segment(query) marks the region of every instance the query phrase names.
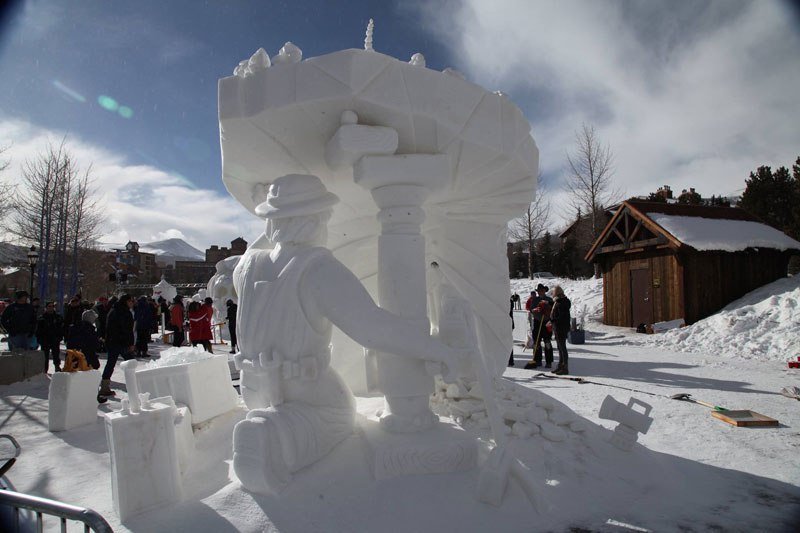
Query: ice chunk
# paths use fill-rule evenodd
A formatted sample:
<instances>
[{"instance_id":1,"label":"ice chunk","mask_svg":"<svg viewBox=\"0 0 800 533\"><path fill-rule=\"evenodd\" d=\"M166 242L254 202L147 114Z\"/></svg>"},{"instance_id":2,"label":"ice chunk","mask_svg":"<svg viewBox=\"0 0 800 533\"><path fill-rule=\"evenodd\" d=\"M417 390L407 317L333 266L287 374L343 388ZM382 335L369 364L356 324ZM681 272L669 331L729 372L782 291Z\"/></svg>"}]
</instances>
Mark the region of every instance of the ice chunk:
<instances>
[{"instance_id":1,"label":"ice chunk","mask_svg":"<svg viewBox=\"0 0 800 533\"><path fill-rule=\"evenodd\" d=\"M250 58L248 62L248 70L253 73L264 70L272 65L269 56L263 48L259 48Z\"/></svg>"},{"instance_id":2,"label":"ice chunk","mask_svg":"<svg viewBox=\"0 0 800 533\"><path fill-rule=\"evenodd\" d=\"M302 50L291 42L286 42L273 59L273 64L282 64L299 63L302 59Z\"/></svg>"},{"instance_id":3,"label":"ice chunk","mask_svg":"<svg viewBox=\"0 0 800 533\"><path fill-rule=\"evenodd\" d=\"M426 66L426 61L424 55L420 53L416 53L411 56L409 63L410 65L424 67Z\"/></svg>"}]
</instances>

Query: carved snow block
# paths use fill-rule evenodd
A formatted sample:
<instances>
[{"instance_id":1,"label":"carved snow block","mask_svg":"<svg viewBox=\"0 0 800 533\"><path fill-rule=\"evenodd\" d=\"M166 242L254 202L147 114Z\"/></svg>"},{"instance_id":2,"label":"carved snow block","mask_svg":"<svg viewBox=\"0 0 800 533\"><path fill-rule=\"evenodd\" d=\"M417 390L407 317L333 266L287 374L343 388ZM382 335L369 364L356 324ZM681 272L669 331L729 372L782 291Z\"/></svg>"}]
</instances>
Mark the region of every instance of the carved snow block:
<instances>
[{"instance_id":1,"label":"carved snow block","mask_svg":"<svg viewBox=\"0 0 800 533\"><path fill-rule=\"evenodd\" d=\"M382 429L377 421L369 420L361 423L367 447L367 459L376 480L386 479L410 475L437 474L465 471L475 468L477 464L478 449L476 440L466 432L454 425L446 423L437 423L431 429L417 433L389 433Z\"/></svg>"},{"instance_id":2,"label":"carved snow block","mask_svg":"<svg viewBox=\"0 0 800 533\"><path fill-rule=\"evenodd\" d=\"M58 431L63 431L96 422L97 416L97 393L101 377L101 372L96 370L77 372L58 372L53 374L49 387L48 402L48 429L53 432Z\"/></svg>"},{"instance_id":3,"label":"carved snow block","mask_svg":"<svg viewBox=\"0 0 800 533\"><path fill-rule=\"evenodd\" d=\"M189 468L194 455L195 447L195 442L191 419L191 412L187 406L180 404L176 405L172 397L167 396L149 400L151 405L160 404L170 405L173 409L174 417L174 425L176 449L180 472L182 476L186 474Z\"/></svg>"},{"instance_id":4,"label":"carved snow block","mask_svg":"<svg viewBox=\"0 0 800 533\"><path fill-rule=\"evenodd\" d=\"M182 491L176 435L175 421L176 415L175 406L157 401L151 401L137 413L121 411L107 414L105 420L106 434L110 456L114 508L122 521L141 512L179 501L182 496Z\"/></svg>"},{"instance_id":5,"label":"carved snow block","mask_svg":"<svg viewBox=\"0 0 800 533\"><path fill-rule=\"evenodd\" d=\"M166 396L171 396L177 404L184 404L190 409L192 425L196 425L236 408L238 404L238 396L232 384L227 355L220 355L186 363L182 363L171 366L137 369L136 374L140 391L149 393L152 398Z\"/></svg>"},{"instance_id":6,"label":"carved snow block","mask_svg":"<svg viewBox=\"0 0 800 533\"><path fill-rule=\"evenodd\" d=\"M0 385L5 385L14 383L28 379L36 375L44 372L44 357L42 352L30 350L18 351L12 352L4 352L0 357Z\"/></svg>"}]
</instances>

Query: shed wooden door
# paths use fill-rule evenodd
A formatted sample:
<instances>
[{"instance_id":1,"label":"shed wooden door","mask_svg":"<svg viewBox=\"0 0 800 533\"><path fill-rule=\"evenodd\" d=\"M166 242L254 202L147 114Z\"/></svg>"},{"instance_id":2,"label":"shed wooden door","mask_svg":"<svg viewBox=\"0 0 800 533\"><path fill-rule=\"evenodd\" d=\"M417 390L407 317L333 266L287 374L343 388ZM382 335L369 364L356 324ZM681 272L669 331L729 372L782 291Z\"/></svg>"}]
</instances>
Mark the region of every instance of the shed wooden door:
<instances>
[{"instance_id":1,"label":"shed wooden door","mask_svg":"<svg viewBox=\"0 0 800 533\"><path fill-rule=\"evenodd\" d=\"M653 307L651 291L651 274L649 269L636 269L630 271L631 305L631 316L632 322L631 327L636 327L640 324L653 324Z\"/></svg>"}]
</instances>

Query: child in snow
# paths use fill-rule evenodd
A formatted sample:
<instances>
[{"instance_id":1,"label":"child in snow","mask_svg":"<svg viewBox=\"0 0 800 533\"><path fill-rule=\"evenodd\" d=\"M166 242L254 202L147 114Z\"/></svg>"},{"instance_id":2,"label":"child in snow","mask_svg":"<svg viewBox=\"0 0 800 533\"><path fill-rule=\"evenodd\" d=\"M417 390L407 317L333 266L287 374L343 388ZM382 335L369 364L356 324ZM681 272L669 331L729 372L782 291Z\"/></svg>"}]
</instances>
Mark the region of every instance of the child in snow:
<instances>
[{"instance_id":1,"label":"child in snow","mask_svg":"<svg viewBox=\"0 0 800 533\"><path fill-rule=\"evenodd\" d=\"M97 319L97 313L92 310L87 310L82 313L80 322L69 327L67 341L67 348L77 350L81 352L90 366L95 369L99 369L100 365L97 353L99 338L95 326Z\"/></svg>"}]
</instances>

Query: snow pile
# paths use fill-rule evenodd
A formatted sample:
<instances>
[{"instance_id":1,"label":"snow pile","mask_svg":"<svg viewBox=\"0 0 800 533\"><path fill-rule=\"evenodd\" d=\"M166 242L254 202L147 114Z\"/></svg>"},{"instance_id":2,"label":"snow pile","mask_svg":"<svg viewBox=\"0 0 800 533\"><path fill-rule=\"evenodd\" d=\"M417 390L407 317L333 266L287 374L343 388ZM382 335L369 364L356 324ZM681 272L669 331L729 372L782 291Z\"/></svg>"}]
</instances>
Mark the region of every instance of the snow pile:
<instances>
[{"instance_id":1,"label":"snow pile","mask_svg":"<svg viewBox=\"0 0 800 533\"><path fill-rule=\"evenodd\" d=\"M742 251L748 248L770 248L784 251L788 249L800 249L800 244L780 231L765 224L751 221L720 219L710 219L698 217L678 216L667 215L659 213L647 213L651 219L682 242L700 251L717 250L732 252Z\"/></svg>"},{"instance_id":2,"label":"snow pile","mask_svg":"<svg viewBox=\"0 0 800 533\"><path fill-rule=\"evenodd\" d=\"M716 355L732 358L737 357L762 360L783 360L800 356L800 276L778 280L753 291L730 304L717 313L688 327L671 331L647 339L646 343L680 351Z\"/></svg>"},{"instance_id":3,"label":"snow pile","mask_svg":"<svg viewBox=\"0 0 800 533\"><path fill-rule=\"evenodd\" d=\"M509 382L499 381L496 385L500 388L494 391L500 414L505 424L505 432L523 439L538 435L551 442L561 442L567 438L568 432L580 433L586 430L586 424L569 409L543 393L533 396L529 392ZM489 430L490 426L483 393L478 382L466 383L460 379L449 385L437 378L436 390L431 400L432 406L437 414L451 417L459 425L468 430Z\"/></svg>"},{"instance_id":4,"label":"snow pile","mask_svg":"<svg viewBox=\"0 0 800 533\"><path fill-rule=\"evenodd\" d=\"M552 289L559 284L564 290L565 294L571 301L571 315L579 320L583 314L585 319L602 320L603 312L603 280L594 278L584 279L549 278L545 279L511 279L511 292L517 292L520 296L523 310L526 301L530 294L540 282L545 285L551 290L547 293L552 297Z\"/></svg>"},{"instance_id":5,"label":"snow pile","mask_svg":"<svg viewBox=\"0 0 800 533\"><path fill-rule=\"evenodd\" d=\"M176 348L175 347L164 350L160 354L160 358L149 362L143 367L148 369L173 366L195 362L214 357L215 355L206 351L200 346Z\"/></svg>"}]
</instances>

